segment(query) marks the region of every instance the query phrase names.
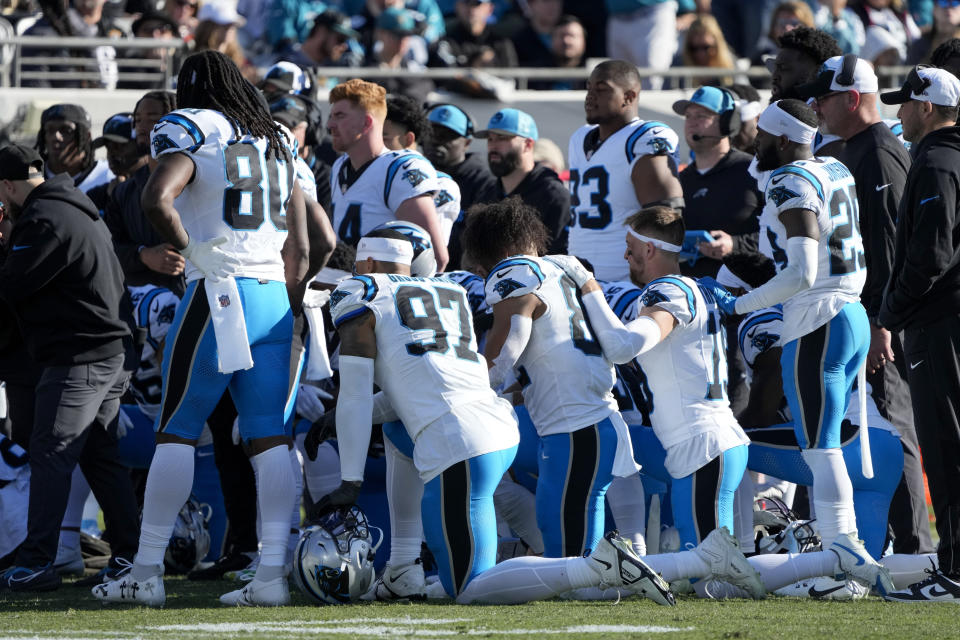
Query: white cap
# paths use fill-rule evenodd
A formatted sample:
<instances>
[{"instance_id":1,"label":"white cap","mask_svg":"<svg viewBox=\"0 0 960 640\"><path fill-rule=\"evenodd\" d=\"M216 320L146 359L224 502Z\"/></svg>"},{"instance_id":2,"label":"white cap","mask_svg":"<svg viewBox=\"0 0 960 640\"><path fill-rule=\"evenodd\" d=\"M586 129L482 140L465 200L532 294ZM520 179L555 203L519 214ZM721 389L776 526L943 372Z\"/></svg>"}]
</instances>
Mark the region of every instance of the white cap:
<instances>
[{"instance_id":1,"label":"white cap","mask_svg":"<svg viewBox=\"0 0 960 640\"><path fill-rule=\"evenodd\" d=\"M906 103L910 99L944 106L957 106L960 102L960 80L950 72L939 68L917 65L910 73L901 89L881 94L881 101L889 105Z\"/></svg>"},{"instance_id":2,"label":"white cap","mask_svg":"<svg viewBox=\"0 0 960 640\"><path fill-rule=\"evenodd\" d=\"M873 25L866 29L865 43L861 49L860 54L862 58L872 62L881 54L891 49L896 50L898 57L898 64L902 64L906 58L906 45L901 41L897 40L889 30L880 26Z\"/></svg>"},{"instance_id":3,"label":"white cap","mask_svg":"<svg viewBox=\"0 0 960 640\"><path fill-rule=\"evenodd\" d=\"M228 0L206 0L199 9L197 17L198 21L210 21L220 25L242 25L246 23L246 19L242 16L238 14L235 3Z\"/></svg>"},{"instance_id":4,"label":"white cap","mask_svg":"<svg viewBox=\"0 0 960 640\"><path fill-rule=\"evenodd\" d=\"M872 66L867 60L860 58L853 54L847 54L842 56L835 56L826 60L821 67L815 80L797 87L798 94L804 99L822 97L832 92L855 91L862 93L877 93L879 84L877 76Z\"/></svg>"}]
</instances>

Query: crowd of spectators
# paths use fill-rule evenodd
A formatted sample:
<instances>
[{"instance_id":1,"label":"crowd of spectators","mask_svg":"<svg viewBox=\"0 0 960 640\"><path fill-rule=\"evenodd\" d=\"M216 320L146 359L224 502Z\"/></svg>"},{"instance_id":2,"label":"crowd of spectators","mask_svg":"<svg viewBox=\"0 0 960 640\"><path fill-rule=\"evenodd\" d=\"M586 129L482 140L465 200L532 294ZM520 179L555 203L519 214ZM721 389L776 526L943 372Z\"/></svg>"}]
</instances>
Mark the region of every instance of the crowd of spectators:
<instances>
[{"instance_id":1,"label":"crowd of spectators","mask_svg":"<svg viewBox=\"0 0 960 640\"><path fill-rule=\"evenodd\" d=\"M130 49L101 46L91 52L66 49L25 49L23 56L90 57L97 63L56 66L25 64L24 71L61 72L44 78L33 76L21 82L29 86L165 89L184 52L213 48L229 56L252 81L261 69L283 59L304 67L379 67L388 69L533 67L538 68L582 68L589 57L621 58L647 68L666 69L672 66L712 67L718 73L695 78L693 85L743 83L743 69L764 64L776 56L782 36L799 26L814 27L834 37L843 53L855 53L877 65L924 64L937 46L959 34L960 4L951 0L605 0L604 4L574 0L166 0L2 0L0 9L12 32L29 36L61 36L180 39L184 48ZM470 72L443 87L483 97L497 93L482 73ZM435 87L432 81L390 79L388 89L419 99ZM583 88L582 79L530 81L530 89ZM152 70L155 75L128 81L124 72ZM663 86L662 79L654 77L644 81L653 89ZM160 60L153 68L142 59Z\"/></svg>"}]
</instances>

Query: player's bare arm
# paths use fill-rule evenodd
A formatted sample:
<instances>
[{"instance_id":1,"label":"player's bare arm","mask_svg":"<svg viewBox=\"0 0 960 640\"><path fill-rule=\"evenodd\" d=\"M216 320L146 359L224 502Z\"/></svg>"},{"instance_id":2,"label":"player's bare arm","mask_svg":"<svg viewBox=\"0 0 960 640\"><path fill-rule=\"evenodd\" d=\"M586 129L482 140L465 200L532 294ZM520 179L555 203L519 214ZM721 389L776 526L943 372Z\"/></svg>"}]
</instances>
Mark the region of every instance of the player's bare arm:
<instances>
[{"instance_id":1,"label":"player's bare arm","mask_svg":"<svg viewBox=\"0 0 960 640\"><path fill-rule=\"evenodd\" d=\"M310 248L308 233L304 195L299 184L295 183L286 210L287 235L281 250L281 255L283 260L286 285L291 308L295 314L300 312L304 294L309 280L308 273Z\"/></svg>"},{"instance_id":2,"label":"player's bare arm","mask_svg":"<svg viewBox=\"0 0 960 640\"><path fill-rule=\"evenodd\" d=\"M333 230L330 218L319 203L309 197L303 196L306 209L306 224L309 243L309 266L307 276L308 280L312 279L325 265L336 245L336 236Z\"/></svg>"},{"instance_id":3,"label":"player's bare arm","mask_svg":"<svg viewBox=\"0 0 960 640\"><path fill-rule=\"evenodd\" d=\"M778 412L782 401L783 393L780 359L782 351L781 347L773 347L762 353L755 358L753 380L750 386L750 392L747 406L738 417L738 422L744 428L752 428L769 426L779 423Z\"/></svg>"},{"instance_id":4,"label":"player's bare arm","mask_svg":"<svg viewBox=\"0 0 960 640\"><path fill-rule=\"evenodd\" d=\"M181 218L174 205L174 201L193 179L195 168L193 161L184 153L170 153L161 157L143 190L141 198L141 205L145 214L156 229L175 249L182 250L188 245L189 237L182 225Z\"/></svg>"},{"instance_id":5,"label":"player's bare arm","mask_svg":"<svg viewBox=\"0 0 960 640\"><path fill-rule=\"evenodd\" d=\"M449 261L449 254L441 233L439 219L436 212L432 194L428 193L417 197L407 199L398 207L395 213L397 219L414 223L424 228L430 235L433 245L438 272L442 272Z\"/></svg>"},{"instance_id":6,"label":"player's bare arm","mask_svg":"<svg viewBox=\"0 0 960 640\"><path fill-rule=\"evenodd\" d=\"M670 166L668 157L664 155L649 155L639 158L635 163L631 172L631 178L638 201L643 205L683 197L682 186Z\"/></svg>"}]
</instances>

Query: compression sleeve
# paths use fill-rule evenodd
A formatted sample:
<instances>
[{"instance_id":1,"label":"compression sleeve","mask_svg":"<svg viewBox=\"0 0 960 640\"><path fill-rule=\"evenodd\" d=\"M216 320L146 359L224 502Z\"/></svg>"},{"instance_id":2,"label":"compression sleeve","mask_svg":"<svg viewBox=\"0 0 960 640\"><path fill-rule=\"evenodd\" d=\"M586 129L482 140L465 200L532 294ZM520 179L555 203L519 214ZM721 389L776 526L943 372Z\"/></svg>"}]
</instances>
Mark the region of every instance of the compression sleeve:
<instances>
[{"instance_id":1,"label":"compression sleeve","mask_svg":"<svg viewBox=\"0 0 960 640\"><path fill-rule=\"evenodd\" d=\"M341 466L341 478L345 481L362 481L372 430L374 363L372 358L341 355L339 360L340 390L337 403L336 428Z\"/></svg>"},{"instance_id":2,"label":"compression sleeve","mask_svg":"<svg viewBox=\"0 0 960 640\"><path fill-rule=\"evenodd\" d=\"M736 302L735 311L740 315L779 304L812 286L817 276L818 250L819 241L803 236L795 236L788 239L787 244L788 266L763 285L739 297Z\"/></svg>"},{"instance_id":3,"label":"compression sleeve","mask_svg":"<svg viewBox=\"0 0 960 640\"><path fill-rule=\"evenodd\" d=\"M490 384L492 388L497 389L504 383L511 374L516 364L519 360L529 341L532 331L532 318L519 314L515 314L511 316L509 332L498 355L493 361L493 366L489 371Z\"/></svg>"},{"instance_id":4,"label":"compression sleeve","mask_svg":"<svg viewBox=\"0 0 960 640\"><path fill-rule=\"evenodd\" d=\"M601 291L593 291L582 297L584 307L590 319L591 325L606 357L615 364L623 364L654 347L661 339L661 332L658 323L648 316L640 316L624 325L609 307Z\"/></svg>"},{"instance_id":5,"label":"compression sleeve","mask_svg":"<svg viewBox=\"0 0 960 640\"><path fill-rule=\"evenodd\" d=\"M388 422L396 421L400 419L389 400L382 390L373 395L373 401L372 424L382 424Z\"/></svg>"}]
</instances>

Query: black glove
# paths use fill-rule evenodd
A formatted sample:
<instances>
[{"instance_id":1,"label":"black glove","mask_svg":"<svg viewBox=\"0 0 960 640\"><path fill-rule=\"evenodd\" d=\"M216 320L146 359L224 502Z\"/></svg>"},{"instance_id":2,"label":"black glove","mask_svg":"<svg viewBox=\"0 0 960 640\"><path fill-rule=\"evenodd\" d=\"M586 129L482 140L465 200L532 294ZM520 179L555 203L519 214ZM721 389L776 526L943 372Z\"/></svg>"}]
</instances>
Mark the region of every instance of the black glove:
<instances>
[{"instance_id":1,"label":"black glove","mask_svg":"<svg viewBox=\"0 0 960 640\"><path fill-rule=\"evenodd\" d=\"M362 481L342 481L339 487L322 498L308 509L307 518L308 521L314 521L326 514L339 508L351 506L355 504L360 492L362 485Z\"/></svg>"},{"instance_id":2,"label":"black glove","mask_svg":"<svg viewBox=\"0 0 960 640\"><path fill-rule=\"evenodd\" d=\"M319 446L328 439L336 436L336 409L333 408L322 415L319 420L313 423L304 441L304 449L310 461L316 461Z\"/></svg>"}]
</instances>

